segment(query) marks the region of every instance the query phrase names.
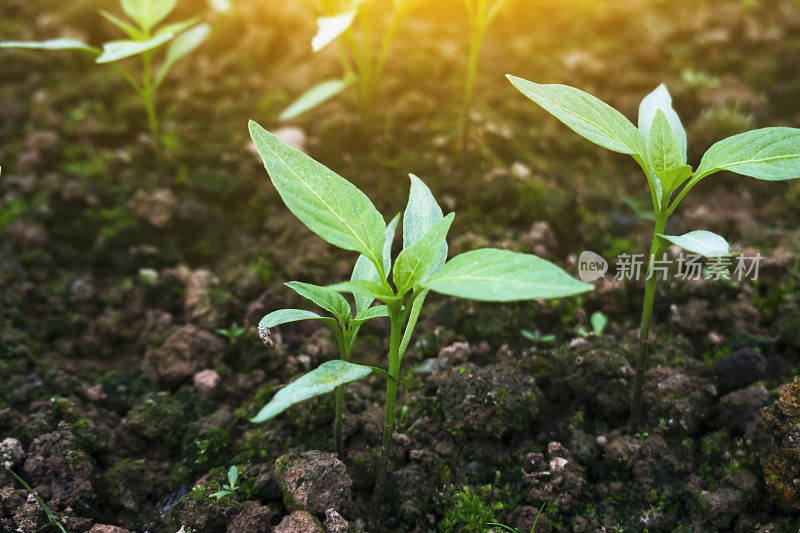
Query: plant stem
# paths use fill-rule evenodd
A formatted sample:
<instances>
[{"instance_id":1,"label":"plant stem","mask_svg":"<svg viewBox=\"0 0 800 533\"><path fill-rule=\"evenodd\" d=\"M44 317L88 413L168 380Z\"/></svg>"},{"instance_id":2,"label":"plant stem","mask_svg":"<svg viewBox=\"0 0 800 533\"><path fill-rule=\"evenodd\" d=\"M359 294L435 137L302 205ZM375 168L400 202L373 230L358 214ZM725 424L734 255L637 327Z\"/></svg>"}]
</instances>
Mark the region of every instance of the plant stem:
<instances>
[{"instance_id":1,"label":"plant stem","mask_svg":"<svg viewBox=\"0 0 800 533\"><path fill-rule=\"evenodd\" d=\"M148 123L154 145L156 156L160 161L161 157L161 143L159 122L155 104L155 90L152 80L152 52L145 52L143 55L143 79L141 95L144 103L148 119Z\"/></svg>"},{"instance_id":2,"label":"plant stem","mask_svg":"<svg viewBox=\"0 0 800 533\"><path fill-rule=\"evenodd\" d=\"M468 61L461 108L459 120L460 132L460 138L464 153L467 153L467 148L469 132L469 112L471 108L474 92L474 87L477 74L480 51L485 30L483 22L483 13L476 13L477 19L471 27L471 36L470 49Z\"/></svg>"},{"instance_id":3,"label":"plant stem","mask_svg":"<svg viewBox=\"0 0 800 533\"><path fill-rule=\"evenodd\" d=\"M387 385L385 405L385 421L381 454L374 491L370 522L373 527L377 527L380 521L380 516L386 481L394 425L397 389L400 369L400 347L404 317L400 303L392 303L388 309L391 326L388 373L394 378L387 380Z\"/></svg>"},{"instance_id":4,"label":"plant stem","mask_svg":"<svg viewBox=\"0 0 800 533\"><path fill-rule=\"evenodd\" d=\"M334 448L335 452L340 459L344 459L343 436L342 425L343 403L345 385L341 385L336 388L335 411L334 443Z\"/></svg>"},{"instance_id":5,"label":"plant stem","mask_svg":"<svg viewBox=\"0 0 800 533\"><path fill-rule=\"evenodd\" d=\"M660 250L660 242L656 234L663 233L666 225L666 216L658 216L651 245L647 273L648 277L646 283L639 338L631 407L629 427L629 431L632 435L638 432L641 424L644 377L648 344L648 339L656 286L656 277L653 272L654 261Z\"/></svg>"}]
</instances>

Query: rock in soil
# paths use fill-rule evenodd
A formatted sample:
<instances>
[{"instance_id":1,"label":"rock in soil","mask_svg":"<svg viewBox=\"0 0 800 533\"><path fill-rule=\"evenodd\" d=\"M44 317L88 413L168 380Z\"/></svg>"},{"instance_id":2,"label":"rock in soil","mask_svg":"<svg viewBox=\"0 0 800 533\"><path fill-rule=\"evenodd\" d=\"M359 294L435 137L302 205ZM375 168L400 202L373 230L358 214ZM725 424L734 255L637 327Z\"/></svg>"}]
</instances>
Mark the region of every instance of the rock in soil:
<instances>
[{"instance_id":1,"label":"rock in soil","mask_svg":"<svg viewBox=\"0 0 800 533\"><path fill-rule=\"evenodd\" d=\"M154 368L162 383L171 387L176 387L192 378L197 373L208 368L214 357L224 352L226 347L224 341L212 333L192 325L184 325L170 335L161 347L147 351L146 358Z\"/></svg>"},{"instance_id":2,"label":"rock in soil","mask_svg":"<svg viewBox=\"0 0 800 533\"><path fill-rule=\"evenodd\" d=\"M117 526L100 524L95 524L89 531L89 533L132 533L128 530Z\"/></svg>"},{"instance_id":3,"label":"rock in soil","mask_svg":"<svg viewBox=\"0 0 800 533\"><path fill-rule=\"evenodd\" d=\"M326 533L319 521L312 515L305 511L296 511L285 517L273 530L273 533Z\"/></svg>"},{"instance_id":4,"label":"rock in soil","mask_svg":"<svg viewBox=\"0 0 800 533\"><path fill-rule=\"evenodd\" d=\"M244 505L244 510L235 517L227 527L227 533L266 533L270 531L272 527L272 522L277 516L276 511L268 506L263 506L253 502L246 502Z\"/></svg>"},{"instance_id":5,"label":"rock in soil","mask_svg":"<svg viewBox=\"0 0 800 533\"><path fill-rule=\"evenodd\" d=\"M290 511L305 510L315 514L322 515L329 509L345 511L351 503L351 491L352 481L346 470L345 464L333 454L313 450L305 452L293 452L280 456L275 462L275 474L283 495L284 504Z\"/></svg>"},{"instance_id":6,"label":"rock in soil","mask_svg":"<svg viewBox=\"0 0 800 533\"><path fill-rule=\"evenodd\" d=\"M9 437L0 442L0 463L7 469L14 469L25 457L25 452L19 440Z\"/></svg>"},{"instance_id":7,"label":"rock in soil","mask_svg":"<svg viewBox=\"0 0 800 533\"><path fill-rule=\"evenodd\" d=\"M742 348L717 361L714 365L714 370L719 390L723 394L743 388L764 378L767 370L767 360L763 355L750 348Z\"/></svg>"},{"instance_id":8,"label":"rock in soil","mask_svg":"<svg viewBox=\"0 0 800 533\"><path fill-rule=\"evenodd\" d=\"M763 471L766 487L771 498L780 507L787 511L795 512L800 511L800 377L795 377L793 382L783 387L779 399L772 405L762 409L762 422L764 427L774 438L774 444L764 466Z\"/></svg>"},{"instance_id":9,"label":"rock in soil","mask_svg":"<svg viewBox=\"0 0 800 533\"><path fill-rule=\"evenodd\" d=\"M540 411L541 394L533 377L521 371L516 365L502 363L479 368L470 365L451 369L441 376L437 396L441 399L442 407L446 417L447 429L452 433L499 439L504 435L510 432L526 430Z\"/></svg>"}]
</instances>

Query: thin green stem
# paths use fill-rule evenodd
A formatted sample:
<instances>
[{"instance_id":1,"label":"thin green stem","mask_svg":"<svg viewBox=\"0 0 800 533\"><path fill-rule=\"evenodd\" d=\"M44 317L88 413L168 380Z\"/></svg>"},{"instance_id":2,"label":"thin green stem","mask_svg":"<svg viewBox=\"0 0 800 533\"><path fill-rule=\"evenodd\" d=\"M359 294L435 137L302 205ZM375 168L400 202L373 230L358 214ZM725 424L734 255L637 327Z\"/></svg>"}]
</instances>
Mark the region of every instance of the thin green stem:
<instances>
[{"instance_id":1,"label":"thin green stem","mask_svg":"<svg viewBox=\"0 0 800 533\"><path fill-rule=\"evenodd\" d=\"M334 433L334 451L340 458L344 458L343 431L343 404L345 385L340 385L335 390L335 410ZM334 328L334 332L336 336L340 352L340 359L346 362L350 359L350 333L340 321L341 328Z\"/></svg>"},{"instance_id":2,"label":"thin green stem","mask_svg":"<svg viewBox=\"0 0 800 533\"><path fill-rule=\"evenodd\" d=\"M396 400L400 369L400 344L402 337L403 321L403 312L400 302L388 304L388 311L391 324L388 373L394 378L387 380L387 385L385 405L385 419L381 454L374 491L370 522L374 528L379 524L382 504L385 489L389 459L394 428Z\"/></svg>"},{"instance_id":3,"label":"thin green stem","mask_svg":"<svg viewBox=\"0 0 800 533\"><path fill-rule=\"evenodd\" d=\"M143 81L141 94L147 114L149 127L153 141L157 158L161 160L161 146L160 127L155 102L155 89L152 78L152 61L153 55L151 50L142 54L143 62Z\"/></svg>"},{"instance_id":4,"label":"thin green stem","mask_svg":"<svg viewBox=\"0 0 800 533\"><path fill-rule=\"evenodd\" d=\"M474 94L474 88L477 75L480 52L486 29L485 21L483 12L479 12L475 14L475 22L471 24L471 32L470 49L468 58L462 103L459 119L460 140L465 154L468 148L469 126L470 126L469 115Z\"/></svg>"},{"instance_id":5,"label":"thin green stem","mask_svg":"<svg viewBox=\"0 0 800 533\"><path fill-rule=\"evenodd\" d=\"M649 333L656 288L656 277L653 269L654 263L661 247L657 234L663 233L666 226L667 216L658 216L651 245L647 271L647 275L639 338L631 407L629 429L630 433L634 434L638 432L641 424L642 412L642 401Z\"/></svg>"}]
</instances>

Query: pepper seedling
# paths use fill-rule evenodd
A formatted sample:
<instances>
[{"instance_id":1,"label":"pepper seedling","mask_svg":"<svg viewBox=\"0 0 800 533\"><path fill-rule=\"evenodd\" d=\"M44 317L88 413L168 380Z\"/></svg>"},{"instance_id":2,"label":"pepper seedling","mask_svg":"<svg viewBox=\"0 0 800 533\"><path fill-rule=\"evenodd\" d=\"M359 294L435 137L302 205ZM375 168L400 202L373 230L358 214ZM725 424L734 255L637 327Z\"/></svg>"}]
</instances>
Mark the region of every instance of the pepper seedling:
<instances>
[{"instance_id":1,"label":"pepper seedling","mask_svg":"<svg viewBox=\"0 0 800 533\"><path fill-rule=\"evenodd\" d=\"M308 228L330 244L357 253L364 275L329 287L338 293L352 293L354 297L380 301L384 306L390 322L388 369L378 372L387 379L383 441L375 488L371 517L373 525L379 521L395 418L396 398L402 358L408 346L426 297L430 291L461 298L494 302L501 302L570 296L591 290L592 286L575 279L554 264L532 255L498 249L486 248L463 253L447 260L447 235L455 213L445 216L427 186L416 176L410 174L411 186L408 203L403 216L403 248L393 261L385 253L394 232L364 193L340 176L304 154L287 146L252 120L249 133L262 158L271 180L285 204ZM329 361L322 364L324 371L307 373L286 388L295 387L292 395L277 396L271 401L290 404L330 391L343 384L370 375L375 368L344 361Z\"/></svg>"},{"instance_id":2,"label":"pepper seedling","mask_svg":"<svg viewBox=\"0 0 800 533\"><path fill-rule=\"evenodd\" d=\"M283 309L272 312L263 317L258 326L259 333L262 338L268 338L269 329L286 323L309 319L323 322L332 330L337 340L340 360L323 364L278 392L270 403L265 406L252 421L263 422L279 414L296 402L306 393L308 386L321 383L325 376L340 369L352 369L352 374L342 373L340 378L355 376L357 380L367 369L339 365L340 362L348 363L359 331L362 325L370 319L389 316L385 305L372 307L373 299L359 295L355 296L355 315L353 315L349 302L338 292L330 288L296 281L285 283L290 288L302 296L330 313L332 317L322 316L314 312L301 309ZM335 386L334 450L340 457L344 456L342 424L345 381ZM370 279L371 263L358 260L351 276L352 280ZM399 217L395 218L387 227L386 238L383 253L384 262L390 260L390 248Z\"/></svg>"},{"instance_id":3,"label":"pepper seedling","mask_svg":"<svg viewBox=\"0 0 800 533\"><path fill-rule=\"evenodd\" d=\"M228 480L228 484L223 484L216 493L215 493L210 496L219 500L227 496L235 495L239 488L238 483L239 471L237 466L233 465L229 468L227 475Z\"/></svg>"},{"instance_id":4,"label":"pepper seedling","mask_svg":"<svg viewBox=\"0 0 800 533\"><path fill-rule=\"evenodd\" d=\"M0 42L0 48L55 50L77 50L96 56L96 64L109 64L134 90L143 103L156 152L160 155L162 142L160 122L156 104L156 93L167 75L178 61L195 50L208 36L210 28L206 23L199 23L199 17L158 26L176 8L177 0L121 0L121 8L131 21L126 20L101 9L100 14L127 35L128 39L110 41L103 44L101 49L72 38L60 38L44 41L18 41ZM117 62L137 56L141 57L141 72L138 79L130 70L121 66ZM158 69L154 68L155 51L169 43Z\"/></svg>"},{"instance_id":5,"label":"pepper seedling","mask_svg":"<svg viewBox=\"0 0 800 533\"><path fill-rule=\"evenodd\" d=\"M637 433L641 423L643 390L649 331L656 287L656 277L653 269L657 256L671 243L693 254L714 258L730 254L729 245L724 238L709 231L697 230L678 236L664 233L669 218L689 191L707 176L724 170L761 180L781 181L800 177L800 129L784 127L771 127L754 130L729 137L712 145L704 155L696 169L687 164L687 138L679 117L673 108L670 94L663 84L643 99L639 107L638 128L619 112L594 96L569 86L553 84L537 84L511 75L507 77L515 87L578 134L596 144L616 152L631 155L643 170L649 186L655 222L650 250L631 404L630 433Z\"/></svg>"},{"instance_id":6,"label":"pepper seedling","mask_svg":"<svg viewBox=\"0 0 800 533\"><path fill-rule=\"evenodd\" d=\"M374 32L370 2L363 0L320 0L323 16L317 20L318 30L311 42L312 50L316 53L335 41L343 70L343 78L324 80L305 92L280 114L281 120L291 120L323 104L352 86L355 91L355 102L363 125L368 125L371 121L373 105L378 85L386 66L390 49L401 23L423 0L392 0L387 24L383 29L378 44L374 44ZM354 27L357 22L358 32Z\"/></svg>"},{"instance_id":7,"label":"pepper seedling","mask_svg":"<svg viewBox=\"0 0 800 533\"><path fill-rule=\"evenodd\" d=\"M459 129L461 137L462 148L467 151L469 132L469 112L471 108L474 94L474 88L477 76L480 52L487 29L503 8L511 0L462 0L467 13L470 29L470 47L465 78L459 122Z\"/></svg>"}]
</instances>

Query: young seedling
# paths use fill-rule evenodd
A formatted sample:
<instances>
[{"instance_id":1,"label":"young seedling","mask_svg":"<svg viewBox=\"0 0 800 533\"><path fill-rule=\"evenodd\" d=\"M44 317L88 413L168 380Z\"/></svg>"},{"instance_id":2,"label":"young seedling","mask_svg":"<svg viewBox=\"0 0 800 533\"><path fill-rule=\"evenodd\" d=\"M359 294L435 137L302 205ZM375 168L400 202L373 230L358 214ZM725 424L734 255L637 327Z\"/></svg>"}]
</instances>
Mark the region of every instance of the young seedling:
<instances>
[{"instance_id":1,"label":"young seedling","mask_svg":"<svg viewBox=\"0 0 800 533\"><path fill-rule=\"evenodd\" d=\"M231 496L235 494L239 487L237 486L239 473L238 468L234 465L230 467L227 475L228 479L228 483L221 486L217 492L210 496L219 500L227 496Z\"/></svg>"},{"instance_id":2,"label":"young seedling","mask_svg":"<svg viewBox=\"0 0 800 533\"><path fill-rule=\"evenodd\" d=\"M49 523L42 528L52 527L56 528L62 533L68 533L61 523L55 516L46 504L35 491L32 487L13 471L9 470L13 477L17 479L22 485L36 501L42 509Z\"/></svg>"},{"instance_id":3,"label":"young seedling","mask_svg":"<svg viewBox=\"0 0 800 533\"><path fill-rule=\"evenodd\" d=\"M350 304L341 294L331 288L294 281L285 285L302 296L330 313L333 317L326 317L310 311L299 309L284 309L271 312L260 321L258 328L261 336L268 335L269 329L286 323L309 319L323 322L334 332L339 349L339 361L333 361L320 366L278 392L270 403L263 408L252 421L263 422L279 414L288 407L297 402L309 385L319 383L319 379L338 367L339 362L349 362L357 335L362 325L370 319L389 316L385 305L372 307L373 298L355 295L355 314L352 313ZM340 457L344 457L342 424L345 383L335 386L334 450ZM352 280L365 280L371 277L371 264L367 261L357 261L351 277ZM396 217L387 227L385 244L383 254L384 260L390 260L390 248L395 229L400 217ZM364 370L353 368L359 373Z\"/></svg>"},{"instance_id":4,"label":"young seedling","mask_svg":"<svg viewBox=\"0 0 800 533\"><path fill-rule=\"evenodd\" d=\"M162 144L161 128L156 105L156 93L171 69L178 61L196 49L206 38L211 29L196 18L158 26L175 8L177 0L121 0L122 11L129 17L130 22L106 11L100 11L101 15L127 35L128 39L108 41L99 49L77 40L68 38L60 38L44 41L13 41L0 43L0 48L56 50L77 50L96 56L96 64L107 64L117 71L134 90L143 103L156 152L160 155ZM137 56L141 58L141 69L138 76L117 62ZM155 52L169 42L158 69L154 68Z\"/></svg>"},{"instance_id":5,"label":"young seedling","mask_svg":"<svg viewBox=\"0 0 800 533\"><path fill-rule=\"evenodd\" d=\"M363 124L369 125L378 84L385 69L390 49L402 20L424 0L392 0L388 21L376 45L374 35L372 5L364 0L319 0L324 15L317 20L318 30L311 43L313 52L318 52L335 41L344 73L342 78L326 80L316 85L304 93L281 114L281 120L290 120L328 101L349 87L354 87L356 104ZM357 21L358 31L353 30Z\"/></svg>"},{"instance_id":6,"label":"young seedling","mask_svg":"<svg viewBox=\"0 0 800 533\"><path fill-rule=\"evenodd\" d=\"M503 8L511 0L463 0L467 13L470 29L470 46L459 121L459 129L461 137L462 148L466 152L468 143L469 131L469 114L472 104L476 79L477 75L480 52L485 34L488 28Z\"/></svg>"},{"instance_id":7,"label":"young seedling","mask_svg":"<svg viewBox=\"0 0 800 533\"><path fill-rule=\"evenodd\" d=\"M381 301L390 321L388 369L377 372L387 379L383 441L375 488L371 519L374 524L379 520L394 425L398 383L402 358L408 346L426 297L430 291L467 299L498 302L569 296L591 290L591 285L576 280L554 265L536 256L489 248L471 251L447 260L447 235L455 213L445 216L429 190L420 179L412 175L408 205L403 215L403 249L393 260L387 258L393 231L365 194L340 176L304 154L287 146L256 123L250 122L250 133L274 185L285 204L309 229L331 244L360 254L357 261L365 274L349 281L330 286L333 291L351 293L356 297ZM344 361L323 362L324 371L306 374L293 383L303 382L292 395L280 398L280 403L294 403L332 390L342 384L362 378L372 373L375 368Z\"/></svg>"},{"instance_id":8,"label":"young seedling","mask_svg":"<svg viewBox=\"0 0 800 533\"><path fill-rule=\"evenodd\" d=\"M706 177L719 171L728 171L762 180L777 181L800 177L800 129L784 127L770 127L742 133L717 142L705 153L696 169L687 164L687 147L686 134L679 118L672 106L671 96L665 86L661 85L642 100L639 108L638 129L619 112L593 96L569 86L537 84L514 76L507 76L515 87L577 133L596 144L616 152L631 155L643 170L650 189L655 225L650 251L631 405L630 432L636 434L641 424L643 387L650 323L656 288L656 277L653 270L655 260L672 243L690 253L712 258L729 255L729 245L724 238L709 231L697 230L678 236L664 234L668 220L687 193Z\"/></svg>"}]
</instances>

